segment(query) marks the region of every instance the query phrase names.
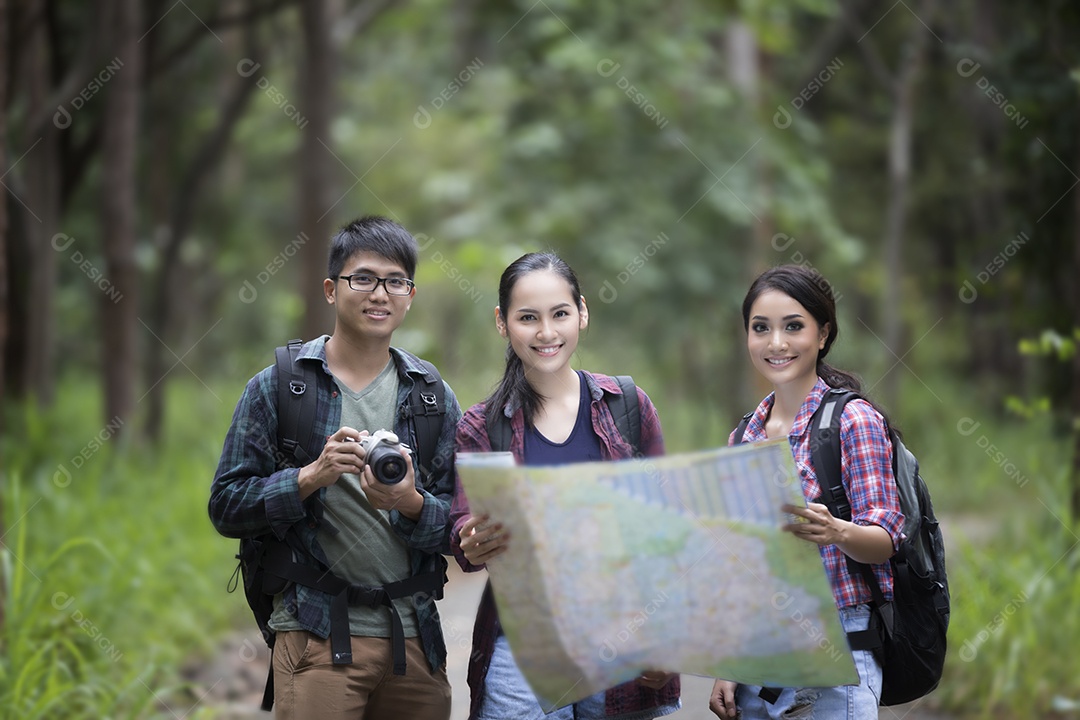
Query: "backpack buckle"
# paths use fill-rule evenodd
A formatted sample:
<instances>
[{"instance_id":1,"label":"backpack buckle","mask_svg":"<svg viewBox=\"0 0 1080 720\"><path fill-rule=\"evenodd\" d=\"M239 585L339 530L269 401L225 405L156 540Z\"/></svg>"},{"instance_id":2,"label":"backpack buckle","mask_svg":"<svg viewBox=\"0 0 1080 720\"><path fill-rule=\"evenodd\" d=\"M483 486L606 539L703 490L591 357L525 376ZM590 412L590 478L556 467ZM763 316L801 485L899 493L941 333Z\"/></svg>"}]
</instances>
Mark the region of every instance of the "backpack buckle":
<instances>
[{"instance_id":1,"label":"backpack buckle","mask_svg":"<svg viewBox=\"0 0 1080 720\"><path fill-rule=\"evenodd\" d=\"M438 413L438 409L436 401L436 397L434 393L427 393L421 392L420 397L424 405L425 414L429 414Z\"/></svg>"},{"instance_id":2,"label":"backpack buckle","mask_svg":"<svg viewBox=\"0 0 1080 720\"><path fill-rule=\"evenodd\" d=\"M295 395L301 395L305 392L306 388L306 384L302 381L296 380L291 380L289 386L291 392Z\"/></svg>"}]
</instances>

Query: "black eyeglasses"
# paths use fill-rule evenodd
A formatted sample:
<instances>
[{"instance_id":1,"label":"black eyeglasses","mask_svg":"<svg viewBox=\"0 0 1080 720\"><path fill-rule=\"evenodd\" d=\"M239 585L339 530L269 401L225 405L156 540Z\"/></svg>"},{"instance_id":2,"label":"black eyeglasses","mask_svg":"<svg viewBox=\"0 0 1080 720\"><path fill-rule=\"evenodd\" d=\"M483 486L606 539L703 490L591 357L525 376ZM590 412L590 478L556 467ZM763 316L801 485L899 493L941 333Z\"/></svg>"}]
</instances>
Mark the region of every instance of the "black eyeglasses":
<instances>
[{"instance_id":1,"label":"black eyeglasses","mask_svg":"<svg viewBox=\"0 0 1080 720\"><path fill-rule=\"evenodd\" d=\"M409 295L415 286L414 282L406 278L398 277L383 278L367 274L339 275L338 279L345 279L352 290L363 292L374 292L381 282L389 295L398 295L402 296Z\"/></svg>"}]
</instances>

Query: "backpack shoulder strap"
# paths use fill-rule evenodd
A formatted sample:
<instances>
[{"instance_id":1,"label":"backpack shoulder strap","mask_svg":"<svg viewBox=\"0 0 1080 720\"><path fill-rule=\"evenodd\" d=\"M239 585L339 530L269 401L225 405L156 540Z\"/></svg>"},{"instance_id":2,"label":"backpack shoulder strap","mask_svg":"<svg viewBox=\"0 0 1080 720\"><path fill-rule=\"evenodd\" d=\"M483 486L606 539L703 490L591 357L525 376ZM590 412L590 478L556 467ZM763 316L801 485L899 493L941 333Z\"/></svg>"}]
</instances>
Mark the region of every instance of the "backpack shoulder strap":
<instances>
[{"instance_id":1,"label":"backpack shoulder strap","mask_svg":"<svg viewBox=\"0 0 1080 720\"><path fill-rule=\"evenodd\" d=\"M850 401L860 397L856 392L845 390L832 389L826 392L819 407L811 419L810 438L812 462L822 493L821 502L828 506L833 516L846 520L851 520L851 507L842 483L841 442L840 433L841 417L846 404Z\"/></svg>"},{"instance_id":2,"label":"backpack shoulder strap","mask_svg":"<svg viewBox=\"0 0 1080 720\"><path fill-rule=\"evenodd\" d=\"M750 421L754 414L754 411L750 411L743 416L734 432L734 444L741 444L746 430Z\"/></svg>"},{"instance_id":3,"label":"backpack shoulder strap","mask_svg":"<svg viewBox=\"0 0 1080 720\"><path fill-rule=\"evenodd\" d=\"M278 347L275 352L277 376L278 448L289 461L301 465L306 465L313 459L305 447L305 441L309 438L316 414L317 396L315 369L306 363L302 364L297 362L298 353L303 343L301 339L293 339L285 346Z\"/></svg>"},{"instance_id":4,"label":"backpack shoulder strap","mask_svg":"<svg viewBox=\"0 0 1080 720\"><path fill-rule=\"evenodd\" d=\"M615 377L623 394L605 393L605 399L620 433L636 454L641 453L641 424L640 407L636 385L631 376L624 375ZM492 452L504 452L510 449L512 431L510 420L500 412L486 418L486 427Z\"/></svg>"},{"instance_id":5,"label":"backpack shoulder strap","mask_svg":"<svg viewBox=\"0 0 1080 720\"><path fill-rule=\"evenodd\" d=\"M812 462L822 493L820 500L835 517L850 521L852 516L852 509L842 482L842 457L840 430L843 411L849 401L862 397L856 392L843 389L831 389L825 394L820 405L811 420L811 433L810 437ZM861 576L867 585L876 604L880 609L886 606L883 593L870 566L845 557L851 575ZM887 627L892 627L890 618Z\"/></svg>"},{"instance_id":6,"label":"backpack shoulder strap","mask_svg":"<svg viewBox=\"0 0 1080 720\"><path fill-rule=\"evenodd\" d=\"M618 429L623 438L633 449L635 455L641 454L641 424L640 405L636 386L631 375L621 375L614 377L622 391L621 395L612 393L606 394L605 399Z\"/></svg>"},{"instance_id":7,"label":"backpack shoulder strap","mask_svg":"<svg viewBox=\"0 0 1080 720\"><path fill-rule=\"evenodd\" d=\"M425 373L415 378L409 398L408 412L414 423L418 447L416 449L420 466L426 468L433 462L438 441L441 435L443 418L445 414L445 389L440 373L433 364L399 348L401 353L423 368Z\"/></svg>"},{"instance_id":8,"label":"backpack shoulder strap","mask_svg":"<svg viewBox=\"0 0 1080 720\"><path fill-rule=\"evenodd\" d=\"M491 452L509 452L512 439L512 429L510 420L501 411L494 414L494 417L486 416L485 423L490 445L491 445Z\"/></svg>"}]
</instances>

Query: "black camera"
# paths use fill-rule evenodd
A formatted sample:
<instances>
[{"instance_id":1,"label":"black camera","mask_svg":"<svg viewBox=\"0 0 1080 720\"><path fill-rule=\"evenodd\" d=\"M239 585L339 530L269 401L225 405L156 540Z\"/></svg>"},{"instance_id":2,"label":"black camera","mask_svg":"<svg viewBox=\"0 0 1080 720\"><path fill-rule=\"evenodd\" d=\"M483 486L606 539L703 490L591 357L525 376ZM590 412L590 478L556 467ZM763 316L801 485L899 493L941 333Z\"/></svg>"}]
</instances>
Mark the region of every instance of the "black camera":
<instances>
[{"instance_id":1,"label":"black camera","mask_svg":"<svg viewBox=\"0 0 1080 720\"><path fill-rule=\"evenodd\" d=\"M405 458L400 454L400 450L403 446L399 441L397 434L381 429L371 435L361 438L360 442L366 453L366 464L370 467L375 478L380 482L386 484L396 484L406 477L407 467Z\"/></svg>"}]
</instances>

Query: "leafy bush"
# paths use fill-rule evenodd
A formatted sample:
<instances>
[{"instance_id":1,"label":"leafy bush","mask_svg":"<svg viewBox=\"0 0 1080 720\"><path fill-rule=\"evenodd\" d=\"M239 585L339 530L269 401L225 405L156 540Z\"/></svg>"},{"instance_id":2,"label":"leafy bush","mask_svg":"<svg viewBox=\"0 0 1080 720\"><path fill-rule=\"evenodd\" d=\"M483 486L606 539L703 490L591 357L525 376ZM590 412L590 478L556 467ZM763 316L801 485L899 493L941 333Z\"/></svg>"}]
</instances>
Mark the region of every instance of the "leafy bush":
<instances>
[{"instance_id":1,"label":"leafy bush","mask_svg":"<svg viewBox=\"0 0 1080 720\"><path fill-rule=\"evenodd\" d=\"M48 414L26 408L9 415L8 427L19 426L19 434L3 440L3 539L0 574L4 595L0 661L0 707L17 718L124 718L169 716L181 663L207 652L246 607L241 596L225 601L224 586L233 568L234 543L216 535L207 517L205 503L231 406L178 384L170 405L168 438L159 449L140 445L130 439L136 429L116 422L103 425L92 391L70 383L60 390L65 401ZM182 702L177 712L187 711L190 702Z\"/></svg>"}]
</instances>

